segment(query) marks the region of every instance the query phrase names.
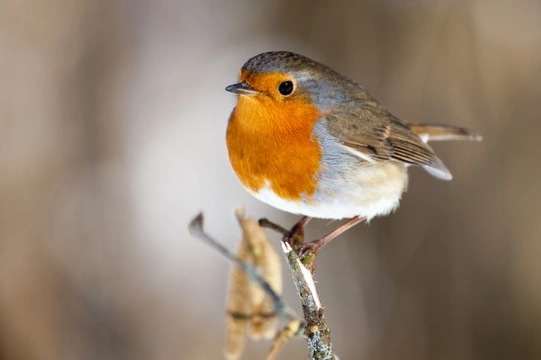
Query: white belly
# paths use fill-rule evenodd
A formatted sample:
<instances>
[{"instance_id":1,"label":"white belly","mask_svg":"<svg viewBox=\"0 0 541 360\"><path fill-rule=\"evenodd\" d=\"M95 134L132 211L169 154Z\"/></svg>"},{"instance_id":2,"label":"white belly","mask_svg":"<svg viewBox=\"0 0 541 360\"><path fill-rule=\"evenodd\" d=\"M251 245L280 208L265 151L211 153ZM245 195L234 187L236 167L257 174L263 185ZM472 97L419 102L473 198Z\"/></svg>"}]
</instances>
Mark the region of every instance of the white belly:
<instances>
[{"instance_id":1,"label":"white belly","mask_svg":"<svg viewBox=\"0 0 541 360\"><path fill-rule=\"evenodd\" d=\"M343 172L343 176L322 176L319 180L319 184L315 194L298 201L294 201L277 196L273 191L270 183L259 191L252 193L256 198L272 206L287 212L304 215L317 218L336 219L350 218L356 216L360 216L369 220L375 216L386 215L398 207L402 193L406 190L408 178L406 166L397 162L382 162L360 168L356 171Z\"/></svg>"}]
</instances>

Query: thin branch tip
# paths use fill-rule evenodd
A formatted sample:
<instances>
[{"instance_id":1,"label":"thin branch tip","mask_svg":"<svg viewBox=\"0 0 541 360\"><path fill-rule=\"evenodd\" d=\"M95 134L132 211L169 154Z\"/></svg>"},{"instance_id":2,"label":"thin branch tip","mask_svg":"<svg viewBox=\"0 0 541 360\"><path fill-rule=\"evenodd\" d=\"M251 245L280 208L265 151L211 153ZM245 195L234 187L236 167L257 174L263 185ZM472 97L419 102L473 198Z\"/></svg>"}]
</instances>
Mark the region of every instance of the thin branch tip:
<instances>
[{"instance_id":1,"label":"thin branch tip","mask_svg":"<svg viewBox=\"0 0 541 360\"><path fill-rule=\"evenodd\" d=\"M282 235L282 236L286 236L289 232L290 231L274 223L268 219L266 218L260 218L258 221L259 226L263 228L267 228L276 232Z\"/></svg>"},{"instance_id":2,"label":"thin branch tip","mask_svg":"<svg viewBox=\"0 0 541 360\"><path fill-rule=\"evenodd\" d=\"M204 216L202 211L195 216L189 224L188 228L190 233L193 235L199 234L203 233L204 220Z\"/></svg>"}]
</instances>

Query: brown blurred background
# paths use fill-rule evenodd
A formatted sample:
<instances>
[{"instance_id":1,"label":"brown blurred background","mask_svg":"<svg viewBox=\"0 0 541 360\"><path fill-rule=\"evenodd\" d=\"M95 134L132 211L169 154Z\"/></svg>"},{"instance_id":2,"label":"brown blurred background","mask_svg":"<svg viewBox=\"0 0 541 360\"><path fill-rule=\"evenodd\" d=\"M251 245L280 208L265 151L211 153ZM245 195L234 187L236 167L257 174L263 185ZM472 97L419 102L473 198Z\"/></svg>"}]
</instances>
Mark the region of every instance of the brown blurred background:
<instances>
[{"instance_id":1,"label":"brown blurred background","mask_svg":"<svg viewBox=\"0 0 541 360\"><path fill-rule=\"evenodd\" d=\"M435 148L456 177L452 182L440 182L418 169L412 169L410 186L397 213L357 227L321 253L318 265L318 284L340 359L541 359L541 173L539 145L541 130L541 2L533 0L432 1L428 0L332 1L109 1L79 0L21 1L3 0L0 9L0 359L220 359L223 343L224 301L229 264L213 250L187 234L187 222L200 210L205 211L207 230L233 249L240 235L231 210L242 203L253 217L267 216L289 227L297 219L257 202L244 192L229 168L223 134L235 98L224 91L246 59L262 51L288 49L313 57L359 81L403 120L459 124L480 130L486 139L481 143L436 143ZM282 359L306 358L306 348L300 339L287 345ZM270 344L250 344L245 359L261 359ZM336 224L320 221L310 223L310 237L320 235ZM286 273L286 299L297 307L294 291Z\"/></svg>"}]
</instances>

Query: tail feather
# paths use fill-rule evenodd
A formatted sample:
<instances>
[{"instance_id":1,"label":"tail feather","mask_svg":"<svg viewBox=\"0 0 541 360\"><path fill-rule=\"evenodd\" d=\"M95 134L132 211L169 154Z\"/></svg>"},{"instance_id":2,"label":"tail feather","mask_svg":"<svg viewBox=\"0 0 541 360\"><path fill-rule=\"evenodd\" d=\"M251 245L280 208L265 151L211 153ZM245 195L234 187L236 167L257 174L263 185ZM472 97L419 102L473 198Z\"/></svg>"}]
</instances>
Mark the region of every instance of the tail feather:
<instances>
[{"instance_id":1,"label":"tail feather","mask_svg":"<svg viewBox=\"0 0 541 360\"><path fill-rule=\"evenodd\" d=\"M450 125L422 124L415 124L409 123L407 126L425 142L432 141L463 140L480 141L482 140L482 136L478 132L461 127Z\"/></svg>"}]
</instances>

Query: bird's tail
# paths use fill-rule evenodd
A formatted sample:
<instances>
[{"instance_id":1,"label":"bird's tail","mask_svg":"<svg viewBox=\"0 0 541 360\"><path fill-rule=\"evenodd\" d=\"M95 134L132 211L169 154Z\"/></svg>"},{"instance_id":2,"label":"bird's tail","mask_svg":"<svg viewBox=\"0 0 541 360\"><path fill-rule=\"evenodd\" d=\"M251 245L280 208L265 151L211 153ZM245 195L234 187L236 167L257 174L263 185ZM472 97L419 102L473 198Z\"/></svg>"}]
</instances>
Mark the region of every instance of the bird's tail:
<instances>
[{"instance_id":1,"label":"bird's tail","mask_svg":"<svg viewBox=\"0 0 541 360\"><path fill-rule=\"evenodd\" d=\"M481 141L483 137L478 132L461 127L449 125L423 124L417 124L409 123L407 126L425 142L432 141L462 140Z\"/></svg>"}]
</instances>

